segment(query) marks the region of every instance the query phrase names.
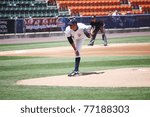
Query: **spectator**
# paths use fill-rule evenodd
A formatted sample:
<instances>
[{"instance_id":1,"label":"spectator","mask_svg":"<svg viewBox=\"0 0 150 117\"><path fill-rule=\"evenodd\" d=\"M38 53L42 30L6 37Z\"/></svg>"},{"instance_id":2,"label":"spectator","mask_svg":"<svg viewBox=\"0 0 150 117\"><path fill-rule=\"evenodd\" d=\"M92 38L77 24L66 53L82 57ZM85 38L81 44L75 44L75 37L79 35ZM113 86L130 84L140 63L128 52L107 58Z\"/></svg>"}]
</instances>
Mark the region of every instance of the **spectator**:
<instances>
[{"instance_id":1,"label":"spectator","mask_svg":"<svg viewBox=\"0 0 150 117\"><path fill-rule=\"evenodd\" d=\"M112 16L116 16L121 15L120 11L116 10L112 13Z\"/></svg>"}]
</instances>

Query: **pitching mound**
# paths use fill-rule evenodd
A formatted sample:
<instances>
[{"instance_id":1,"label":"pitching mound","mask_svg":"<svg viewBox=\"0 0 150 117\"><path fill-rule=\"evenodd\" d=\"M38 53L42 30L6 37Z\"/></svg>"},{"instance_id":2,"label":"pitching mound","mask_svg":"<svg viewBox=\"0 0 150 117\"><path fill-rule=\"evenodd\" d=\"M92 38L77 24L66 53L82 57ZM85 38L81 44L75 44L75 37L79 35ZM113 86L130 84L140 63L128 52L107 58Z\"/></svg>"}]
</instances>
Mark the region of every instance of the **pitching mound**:
<instances>
[{"instance_id":1,"label":"pitching mound","mask_svg":"<svg viewBox=\"0 0 150 117\"><path fill-rule=\"evenodd\" d=\"M27 85L46 86L66 86L85 87L150 87L150 68L124 68L122 69L104 70L100 71L83 73L82 72L80 76L73 77L69 77L66 75L57 76L40 78L29 79L25 80L21 80L17 82L17 85Z\"/></svg>"}]
</instances>

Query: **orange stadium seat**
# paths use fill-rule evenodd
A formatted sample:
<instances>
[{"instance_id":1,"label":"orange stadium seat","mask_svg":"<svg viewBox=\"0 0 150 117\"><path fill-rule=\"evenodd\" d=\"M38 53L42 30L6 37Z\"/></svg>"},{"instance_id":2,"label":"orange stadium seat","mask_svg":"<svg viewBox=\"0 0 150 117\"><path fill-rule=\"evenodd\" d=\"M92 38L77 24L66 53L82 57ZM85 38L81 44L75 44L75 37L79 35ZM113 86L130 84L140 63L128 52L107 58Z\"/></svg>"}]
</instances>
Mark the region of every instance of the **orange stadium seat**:
<instances>
[{"instance_id":1,"label":"orange stadium seat","mask_svg":"<svg viewBox=\"0 0 150 117\"><path fill-rule=\"evenodd\" d=\"M130 0L131 4L135 4L133 3L138 4L149 4L150 2L150 0Z\"/></svg>"},{"instance_id":2,"label":"orange stadium seat","mask_svg":"<svg viewBox=\"0 0 150 117\"><path fill-rule=\"evenodd\" d=\"M131 4L131 5L126 3L125 5L121 4L121 0L56 0L58 4L58 6L65 8L68 8L72 14L75 14L76 12L84 16L85 15L97 14L102 15L108 15L109 11L119 10L120 12L124 12L124 14L128 11L132 11L133 5L134 3L137 7L137 5L140 5L142 9L142 10L144 9L148 9L149 7L147 8L147 6L142 6L141 5L145 5L150 4L150 0L128 0ZM138 13L136 12L135 12L136 14ZM138 10L138 7L137 8Z\"/></svg>"},{"instance_id":3,"label":"orange stadium seat","mask_svg":"<svg viewBox=\"0 0 150 117\"><path fill-rule=\"evenodd\" d=\"M141 9L150 9L150 5L139 5L143 8Z\"/></svg>"}]
</instances>

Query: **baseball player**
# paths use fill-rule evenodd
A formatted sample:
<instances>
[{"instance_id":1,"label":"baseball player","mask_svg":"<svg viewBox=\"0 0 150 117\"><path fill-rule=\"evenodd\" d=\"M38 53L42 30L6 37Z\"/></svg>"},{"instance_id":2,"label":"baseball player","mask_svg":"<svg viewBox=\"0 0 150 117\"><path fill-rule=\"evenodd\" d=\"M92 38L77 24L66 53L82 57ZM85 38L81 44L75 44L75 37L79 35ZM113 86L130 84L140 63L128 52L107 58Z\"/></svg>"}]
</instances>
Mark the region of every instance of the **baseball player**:
<instances>
[{"instance_id":1,"label":"baseball player","mask_svg":"<svg viewBox=\"0 0 150 117\"><path fill-rule=\"evenodd\" d=\"M90 23L91 27L92 25L91 32L91 39L88 45L91 46L95 45L94 44L95 39L98 32L99 30L102 34L102 39L104 43L104 46L107 46L107 38L105 32L105 27L103 26L105 26L103 21L99 20L100 21L97 21L96 16L92 16L92 21Z\"/></svg>"},{"instance_id":2,"label":"baseball player","mask_svg":"<svg viewBox=\"0 0 150 117\"><path fill-rule=\"evenodd\" d=\"M79 71L80 59L81 59L80 54L80 50L83 43L86 38L85 36L89 37L88 38L90 37L90 33L88 33L88 29L92 28L91 27L90 25L88 26L82 23L77 23L77 20L74 18L70 20L68 24L69 25L66 29L65 32L66 36L74 51L75 55L75 63L74 70L70 73L68 75L69 77L74 76L75 76L79 75Z\"/></svg>"}]
</instances>

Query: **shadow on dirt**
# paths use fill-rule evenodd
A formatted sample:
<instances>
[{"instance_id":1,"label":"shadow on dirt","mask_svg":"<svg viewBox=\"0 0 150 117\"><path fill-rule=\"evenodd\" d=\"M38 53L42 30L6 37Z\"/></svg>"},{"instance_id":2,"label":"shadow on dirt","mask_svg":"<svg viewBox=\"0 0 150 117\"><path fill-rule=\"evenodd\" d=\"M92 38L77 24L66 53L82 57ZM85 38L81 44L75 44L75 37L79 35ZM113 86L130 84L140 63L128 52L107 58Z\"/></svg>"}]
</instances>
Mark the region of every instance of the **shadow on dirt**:
<instances>
[{"instance_id":1,"label":"shadow on dirt","mask_svg":"<svg viewBox=\"0 0 150 117\"><path fill-rule=\"evenodd\" d=\"M104 74L106 72L84 72L79 75L83 76L87 75L100 74Z\"/></svg>"}]
</instances>

